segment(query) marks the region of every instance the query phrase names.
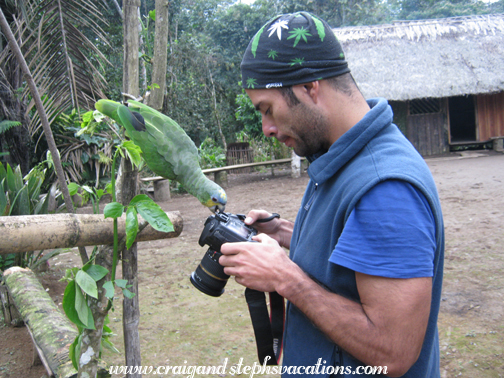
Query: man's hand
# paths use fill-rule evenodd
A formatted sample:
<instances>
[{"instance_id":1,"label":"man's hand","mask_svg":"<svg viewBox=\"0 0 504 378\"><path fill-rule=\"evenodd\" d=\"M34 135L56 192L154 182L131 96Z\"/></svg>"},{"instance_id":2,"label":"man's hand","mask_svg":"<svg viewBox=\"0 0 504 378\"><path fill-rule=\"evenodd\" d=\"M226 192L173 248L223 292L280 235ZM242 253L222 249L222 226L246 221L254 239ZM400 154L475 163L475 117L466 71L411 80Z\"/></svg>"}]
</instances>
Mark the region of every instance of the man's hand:
<instances>
[{"instance_id":1,"label":"man's hand","mask_svg":"<svg viewBox=\"0 0 504 378\"><path fill-rule=\"evenodd\" d=\"M289 249L294 224L291 222L283 219L275 218L267 222L258 222L256 221L270 217L272 214L264 210L251 210L248 214L245 220L245 224L253 226L259 233L265 234L276 240L279 244L281 246Z\"/></svg>"},{"instance_id":2,"label":"man's hand","mask_svg":"<svg viewBox=\"0 0 504 378\"><path fill-rule=\"evenodd\" d=\"M265 234L259 234L253 237L254 242L225 243L221 247L221 253L224 255L220 257L219 262L224 268L224 272L229 275L235 276L236 282L252 289L265 292L271 292L276 291L278 286L282 283L282 277L287 269L297 267L289 258L276 240Z\"/></svg>"}]
</instances>

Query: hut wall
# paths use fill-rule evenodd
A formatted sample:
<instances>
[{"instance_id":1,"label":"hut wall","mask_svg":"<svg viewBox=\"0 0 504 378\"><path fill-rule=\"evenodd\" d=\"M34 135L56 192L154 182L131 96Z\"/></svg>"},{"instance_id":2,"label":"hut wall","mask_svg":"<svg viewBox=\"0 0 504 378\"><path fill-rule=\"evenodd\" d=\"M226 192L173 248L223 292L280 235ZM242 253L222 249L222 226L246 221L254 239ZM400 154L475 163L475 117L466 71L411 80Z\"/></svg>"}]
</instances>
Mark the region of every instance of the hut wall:
<instances>
[{"instance_id":1,"label":"hut wall","mask_svg":"<svg viewBox=\"0 0 504 378\"><path fill-rule=\"evenodd\" d=\"M241 143L235 143L229 144L226 155L227 165L233 165L251 163L253 162L253 150L250 148L249 143L243 142ZM234 173L249 173L251 170L251 168L242 168L234 170Z\"/></svg>"},{"instance_id":2,"label":"hut wall","mask_svg":"<svg viewBox=\"0 0 504 378\"><path fill-rule=\"evenodd\" d=\"M478 137L478 141L487 141L491 138L496 137L504 137L504 91L496 94L481 95L477 96L477 111Z\"/></svg>"},{"instance_id":3,"label":"hut wall","mask_svg":"<svg viewBox=\"0 0 504 378\"><path fill-rule=\"evenodd\" d=\"M389 101L389 105L392 107L393 113L393 122L397 125L404 135L407 135L407 127L408 107L408 103L404 101Z\"/></svg>"},{"instance_id":4,"label":"hut wall","mask_svg":"<svg viewBox=\"0 0 504 378\"><path fill-rule=\"evenodd\" d=\"M414 100L408 102L408 111L406 136L413 145L422 156L427 156L446 153L449 149L447 131L448 127L447 118L447 105L445 99L430 99L426 101L422 100Z\"/></svg>"}]
</instances>

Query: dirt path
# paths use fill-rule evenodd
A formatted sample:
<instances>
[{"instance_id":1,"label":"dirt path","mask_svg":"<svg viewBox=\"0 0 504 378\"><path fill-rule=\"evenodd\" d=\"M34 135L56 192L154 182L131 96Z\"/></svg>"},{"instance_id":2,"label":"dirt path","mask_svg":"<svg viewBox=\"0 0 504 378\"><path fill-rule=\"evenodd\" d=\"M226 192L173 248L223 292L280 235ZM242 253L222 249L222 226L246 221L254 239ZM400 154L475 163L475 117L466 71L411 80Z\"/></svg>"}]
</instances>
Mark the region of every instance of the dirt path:
<instances>
[{"instance_id":1,"label":"dirt path","mask_svg":"<svg viewBox=\"0 0 504 378\"><path fill-rule=\"evenodd\" d=\"M426 160L437 182L443 208L446 230L446 251L443 299L439 323L442 373L442 377L504 377L504 297L504 237L502 229L504 222L503 208L504 154L473 152L461 157L460 154ZM227 370L243 358L243 365L252 365L256 360L254 339L243 294L243 288L230 280L223 295L218 298L209 297L194 289L189 281L189 276L199 263L206 249L199 246L197 242L208 212L191 196L178 196L161 205L166 210L180 210L184 219L184 231L178 239L139 243L139 274L141 313L140 335L142 342L142 364L155 366L178 365L217 366L227 361ZM252 208L263 208L280 213L283 218L294 219L308 179L306 174L299 179L291 179L287 172L276 172L275 178L269 172L247 175L230 175L228 192L229 204L226 210L235 213L243 213ZM31 342L23 335L24 329L0 328L0 378L14 377L37 378L42 376L43 370L30 368L26 361L31 361ZM76 255L69 254L53 262L52 270L44 276L43 280L56 302L61 302L61 285L54 282L54 277L61 277L64 266L79 261ZM111 326L118 335L113 341L122 351L121 301L117 299L114 312L110 314ZM104 359L111 364L122 364L122 356L106 354ZM14 341L24 344L25 348L15 346Z\"/></svg>"}]
</instances>

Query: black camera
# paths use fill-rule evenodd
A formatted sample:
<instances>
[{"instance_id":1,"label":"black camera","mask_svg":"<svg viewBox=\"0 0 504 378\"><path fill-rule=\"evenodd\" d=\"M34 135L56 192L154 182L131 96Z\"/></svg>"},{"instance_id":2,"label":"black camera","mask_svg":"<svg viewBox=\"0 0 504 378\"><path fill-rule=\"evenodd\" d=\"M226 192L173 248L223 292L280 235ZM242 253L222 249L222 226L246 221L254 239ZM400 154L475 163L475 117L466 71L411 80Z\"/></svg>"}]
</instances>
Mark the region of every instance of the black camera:
<instances>
[{"instance_id":1,"label":"black camera","mask_svg":"<svg viewBox=\"0 0 504 378\"><path fill-rule=\"evenodd\" d=\"M200 246L209 245L208 249L196 270L191 274L190 281L197 289L206 294L211 296L218 297L224 292L224 288L230 276L224 273L224 269L218 262L221 255L220 250L223 243L230 242L241 242L246 241L251 242L253 236L257 234L257 230L244 224L245 215L219 212L208 217L204 225L204 229L200 237L199 242Z\"/></svg>"}]
</instances>

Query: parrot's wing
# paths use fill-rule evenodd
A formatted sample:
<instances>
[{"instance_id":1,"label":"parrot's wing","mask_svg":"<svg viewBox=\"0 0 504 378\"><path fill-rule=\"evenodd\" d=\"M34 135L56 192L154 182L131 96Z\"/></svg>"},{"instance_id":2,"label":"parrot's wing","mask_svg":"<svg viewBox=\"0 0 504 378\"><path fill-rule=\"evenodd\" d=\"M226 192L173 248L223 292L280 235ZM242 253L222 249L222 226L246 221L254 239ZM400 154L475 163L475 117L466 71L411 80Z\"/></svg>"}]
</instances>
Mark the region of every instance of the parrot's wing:
<instances>
[{"instance_id":1,"label":"parrot's wing","mask_svg":"<svg viewBox=\"0 0 504 378\"><path fill-rule=\"evenodd\" d=\"M199 163L198 151L194 143L177 123L167 116L144 105L140 107L135 105L129 107L130 109L138 112L144 119L146 130L142 132L135 131L131 136L136 144L136 139L142 139L142 145L140 146L144 154L144 157L148 165L155 173L165 177L179 181L187 181L191 176L202 175Z\"/></svg>"}]
</instances>

